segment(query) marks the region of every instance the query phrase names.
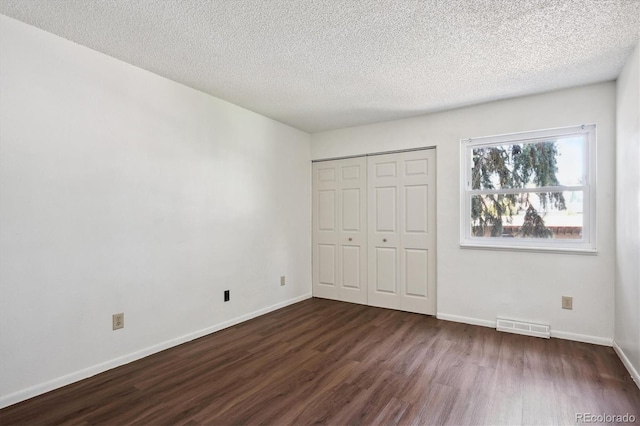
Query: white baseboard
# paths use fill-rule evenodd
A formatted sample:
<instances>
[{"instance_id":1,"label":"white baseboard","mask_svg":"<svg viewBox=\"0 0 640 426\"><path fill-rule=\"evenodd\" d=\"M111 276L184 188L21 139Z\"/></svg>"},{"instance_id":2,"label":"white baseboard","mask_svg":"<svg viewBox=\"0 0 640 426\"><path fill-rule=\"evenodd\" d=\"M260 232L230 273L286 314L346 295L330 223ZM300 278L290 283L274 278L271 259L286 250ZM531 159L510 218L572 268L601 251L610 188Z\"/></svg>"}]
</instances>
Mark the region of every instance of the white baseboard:
<instances>
[{"instance_id":1,"label":"white baseboard","mask_svg":"<svg viewBox=\"0 0 640 426\"><path fill-rule=\"evenodd\" d=\"M437 313L436 318L443 320L462 323L487 327L492 328L496 328L496 321L485 320L474 318L454 315L442 313Z\"/></svg>"},{"instance_id":2,"label":"white baseboard","mask_svg":"<svg viewBox=\"0 0 640 426\"><path fill-rule=\"evenodd\" d=\"M587 343L611 347L613 343L613 339L596 336L586 335L567 332L555 330L551 329L551 337Z\"/></svg>"},{"instance_id":3,"label":"white baseboard","mask_svg":"<svg viewBox=\"0 0 640 426\"><path fill-rule=\"evenodd\" d=\"M610 338L606 338L595 336L572 333L554 330L552 328L550 337L595 344L612 347L613 340ZM496 321L486 320L443 313L437 313L436 317L439 319L456 322L487 327L492 328L496 328Z\"/></svg>"},{"instance_id":4,"label":"white baseboard","mask_svg":"<svg viewBox=\"0 0 640 426\"><path fill-rule=\"evenodd\" d=\"M613 347L615 351L621 360L623 364L629 372L633 380L640 389L640 374L632 364L620 346L614 341L613 343Z\"/></svg>"},{"instance_id":5,"label":"white baseboard","mask_svg":"<svg viewBox=\"0 0 640 426\"><path fill-rule=\"evenodd\" d=\"M134 361L164 350L210 334L265 314L295 303L311 298L313 294L309 293L304 295L284 301L232 319L198 331L148 347L143 349L81 370L5 396L0 397L0 409L53 390Z\"/></svg>"}]
</instances>

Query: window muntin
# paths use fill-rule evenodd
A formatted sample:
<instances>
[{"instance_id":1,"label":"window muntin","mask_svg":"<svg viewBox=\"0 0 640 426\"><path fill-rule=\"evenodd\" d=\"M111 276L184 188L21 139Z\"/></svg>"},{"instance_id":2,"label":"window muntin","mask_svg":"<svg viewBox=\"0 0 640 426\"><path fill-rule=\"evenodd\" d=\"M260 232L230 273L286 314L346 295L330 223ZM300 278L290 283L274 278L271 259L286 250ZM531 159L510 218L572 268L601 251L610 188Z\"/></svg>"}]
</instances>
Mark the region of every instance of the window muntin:
<instances>
[{"instance_id":1,"label":"window muntin","mask_svg":"<svg viewBox=\"0 0 640 426\"><path fill-rule=\"evenodd\" d=\"M486 247L595 252L595 125L591 125L462 140L461 247Z\"/></svg>"}]
</instances>

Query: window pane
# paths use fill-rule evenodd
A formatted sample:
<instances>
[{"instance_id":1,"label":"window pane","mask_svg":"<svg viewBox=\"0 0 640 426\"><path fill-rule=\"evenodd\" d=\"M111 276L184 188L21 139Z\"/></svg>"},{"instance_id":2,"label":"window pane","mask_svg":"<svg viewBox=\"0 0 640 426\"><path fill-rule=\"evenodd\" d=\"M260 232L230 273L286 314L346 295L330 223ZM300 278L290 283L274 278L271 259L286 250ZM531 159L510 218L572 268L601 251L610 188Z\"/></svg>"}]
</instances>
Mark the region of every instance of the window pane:
<instances>
[{"instance_id":1,"label":"window pane","mask_svg":"<svg viewBox=\"0 0 640 426\"><path fill-rule=\"evenodd\" d=\"M582 239L583 217L583 191L567 191L556 193L531 193L476 195L471 197L471 236L476 237L552 239Z\"/></svg>"},{"instance_id":2,"label":"window pane","mask_svg":"<svg viewBox=\"0 0 640 426\"><path fill-rule=\"evenodd\" d=\"M536 188L548 186L579 186L584 184L584 162L586 146L586 138L582 135L575 135L544 140L532 141L522 143L473 148L472 152L471 189L493 189Z\"/></svg>"}]
</instances>

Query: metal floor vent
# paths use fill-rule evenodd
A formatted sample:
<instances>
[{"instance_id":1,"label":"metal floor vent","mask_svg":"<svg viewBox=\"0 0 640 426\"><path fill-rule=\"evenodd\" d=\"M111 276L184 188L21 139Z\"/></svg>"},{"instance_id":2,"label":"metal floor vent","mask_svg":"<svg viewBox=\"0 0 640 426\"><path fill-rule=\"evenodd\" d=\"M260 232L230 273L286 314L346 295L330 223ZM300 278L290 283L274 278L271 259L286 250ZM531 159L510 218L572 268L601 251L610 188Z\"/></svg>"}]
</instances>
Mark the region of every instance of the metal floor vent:
<instances>
[{"instance_id":1,"label":"metal floor vent","mask_svg":"<svg viewBox=\"0 0 640 426\"><path fill-rule=\"evenodd\" d=\"M500 331L513 333L545 338L550 338L550 326L545 324L539 324L520 321L497 317L497 330Z\"/></svg>"}]
</instances>

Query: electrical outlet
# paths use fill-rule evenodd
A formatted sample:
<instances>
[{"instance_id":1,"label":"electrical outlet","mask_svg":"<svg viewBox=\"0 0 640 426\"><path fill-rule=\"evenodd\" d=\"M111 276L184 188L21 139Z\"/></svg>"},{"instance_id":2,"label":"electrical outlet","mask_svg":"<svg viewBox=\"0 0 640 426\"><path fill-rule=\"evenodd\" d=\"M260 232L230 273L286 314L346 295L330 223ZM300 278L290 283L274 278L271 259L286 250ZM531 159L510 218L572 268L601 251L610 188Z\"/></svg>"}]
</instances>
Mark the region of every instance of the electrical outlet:
<instances>
[{"instance_id":1,"label":"electrical outlet","mask_svg":"<svg viewBox=\"0 0 640 426\"><path fill-rule=\"evenodd\" d=\"M285 285L285 276L281 276L280 279L280 285L283 286Z\"/></svg>"},{"instance_id":2,"label":"electrical outlet","mask_svg":"<svg viewBox=\"0 0 640 426\"><path fill-rule=\"evenodd\" d=\"M112 322L113 330L122 329L124 326L124 313L120 313L116 314L112 314Z\"/></svg>"},{"instance_id":3,"label":"electrical outlet","mask_svg":"<svg viewBox=\"0 0 640 426\"><path fill-rule=\"evenodd\" d=\"M573 298L571 297L566 296L562 296L562 309L565 309L572 310L573 306Z\"/></svg>"},{"instance_id":4,"label":"electrical outlet","mask_svg":"<svg viewBox=\"0 0 640 426\"><path fill-rule=\"evenodd\" d=\"M226 302L230 300L230 290L225 290L224 293L224 302Z\"/></svg>"}]
</instances>

